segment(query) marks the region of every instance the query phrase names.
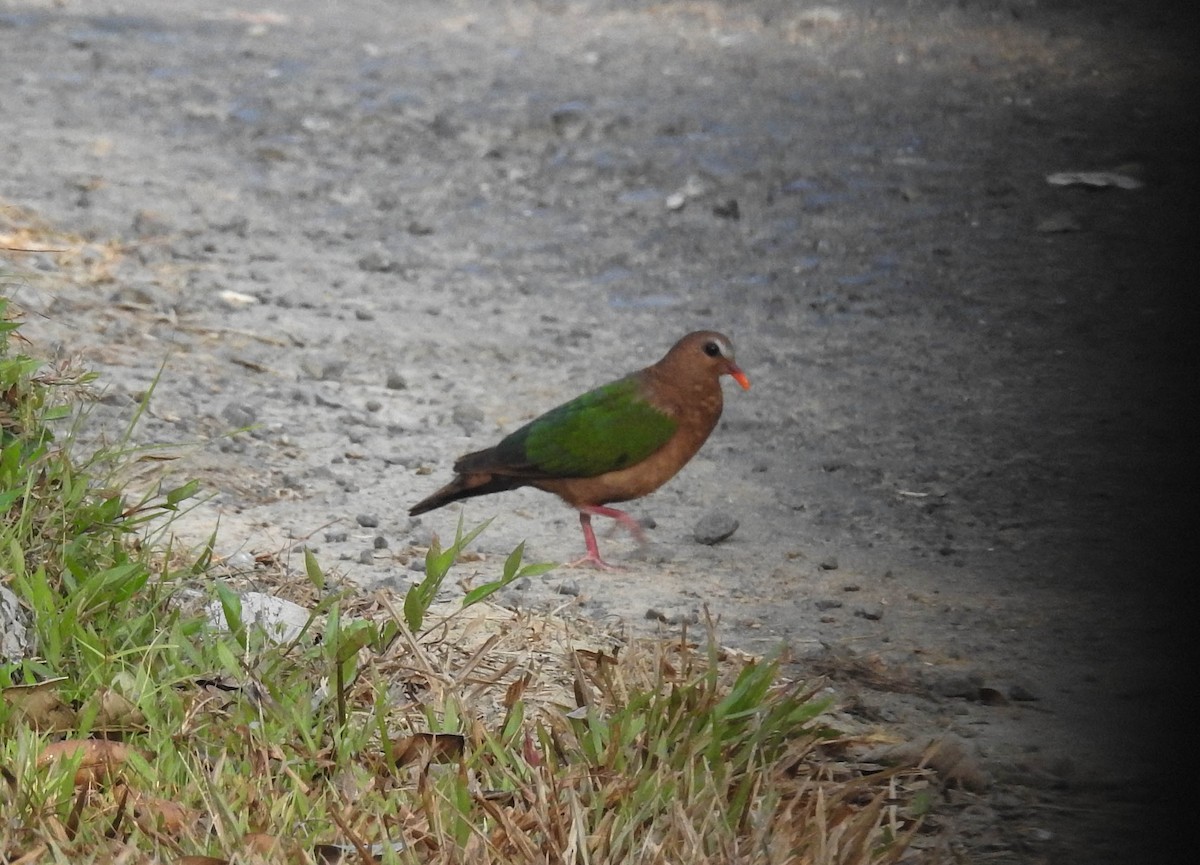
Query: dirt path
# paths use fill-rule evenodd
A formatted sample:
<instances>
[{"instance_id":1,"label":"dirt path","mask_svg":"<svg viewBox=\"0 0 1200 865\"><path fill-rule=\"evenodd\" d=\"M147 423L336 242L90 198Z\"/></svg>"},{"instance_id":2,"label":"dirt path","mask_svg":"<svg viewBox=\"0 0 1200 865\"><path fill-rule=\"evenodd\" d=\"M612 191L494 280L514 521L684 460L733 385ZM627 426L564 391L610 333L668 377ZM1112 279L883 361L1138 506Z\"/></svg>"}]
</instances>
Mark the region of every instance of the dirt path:
<instances>
[{"instance_id":1,"label":"dirt path","mask_svg":"<svg viewBox=\"0 0 1200 865\"><path fill-rule=\"evenodd\" d=\"M412 547L455 528L453 509L410 521L406 508L448 478L451 460L583 389L654 360L685 331L710 326L732 334L754 390L728 393L725 419L701 455L672 484L632 509L656 522L648 553L618 534L600 542L625 573L555 572L505 596L510 604L565 605L648 630L712 610L725 641L757 652L787 644L801 674L833 670L859 717L916 737L954 733L967 741L993 785L957 799L955 832L969 854L994 862L1126 862L1145 842L1146 817L1165 808L1161 781L1175 671L1163 653L1180 603L1172 541L1184 527L1169 506L1184 489L1190 435L1169 412L1191 371L1181 294L1194 288L1179 253L1194 242L1195 121L1190 30L1155 7L1120 2L732 2L290 3L254 8L200 0L166 14L154 0L126 0L106 10L70 0L0 4L0 197L96 240L91 267L114 281L77 289L33 282L18 289L37 342L83 353L111 385L96 415L115 429L167 359L143 438L205 444L188 462L217 495L192 525L204 537L219 514L224 554L285 549L306 539L326 562L367 585L409 583ZM479 543L489 566L524 538L531 560L568 560L582 550L575 517L546 495L527 491L467 504L467 524L497 516ZM1051 185L1048 174L1105 170L1140 181L1140 189ZM696 544L692 526L711 511L736 518L739 530L719 546Z\"/></svg>"}]
</instances>

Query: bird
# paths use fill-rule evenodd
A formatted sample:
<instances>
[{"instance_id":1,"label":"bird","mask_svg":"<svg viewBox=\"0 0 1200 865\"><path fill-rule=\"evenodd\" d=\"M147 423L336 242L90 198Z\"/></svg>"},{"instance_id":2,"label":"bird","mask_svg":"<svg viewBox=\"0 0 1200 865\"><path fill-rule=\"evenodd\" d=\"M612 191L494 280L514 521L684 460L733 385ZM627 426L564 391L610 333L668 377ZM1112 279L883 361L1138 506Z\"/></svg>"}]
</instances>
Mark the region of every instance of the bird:
<instances>
[{"instance_id":1,"label":"bird","mask_svg":"<svg viewBox=\"0 0 1200 865\"><path fill-rule=\"evenodd\" d=\"M656 363L589 391L536 417L491 447L463 455L453 465L455 476L450 482L410 508L409 515L416 516L458 500L530 486L556 495L578 511L587 554L568 565L615 569L601 557L591 523L593 515L612 518L644 543L642 528L628 513L607 505L645 497L675 476L703 445L715 427L723 410L722 376L728 375L747 391L751 381L736 363L732 341L720 332L704 330L686 334Z\"/></svg>"}]
</instances>

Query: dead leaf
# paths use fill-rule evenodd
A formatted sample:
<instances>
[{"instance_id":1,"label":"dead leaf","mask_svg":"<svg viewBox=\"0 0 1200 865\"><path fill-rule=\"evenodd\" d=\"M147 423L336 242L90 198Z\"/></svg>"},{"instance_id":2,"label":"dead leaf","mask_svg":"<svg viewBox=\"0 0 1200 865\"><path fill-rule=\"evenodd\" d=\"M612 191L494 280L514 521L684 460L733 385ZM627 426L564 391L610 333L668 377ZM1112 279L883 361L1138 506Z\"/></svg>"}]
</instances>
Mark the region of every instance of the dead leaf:
<instances>
[{"instance_id":1,"label":"dead leaf","mask_svg":"<svg viewBox=\"0 0 1200 865\"><path fill-rule=\"evenodd\" d=\"M137 795L134 800L133 811L136 823L144 831L150 833L160 833L175 838L182 837L187 829L195 825L200 818L200 813L173 801L145 795Z\"/></svg>"},{"instance_id":2,"label":"dead leaf","mask_svg":"<svg viewBox=\"0 0 1200 865\"><path fill-rule=\"evenodd\" d=\"M520 700L529 684L532 680L532 674L526 673L525 675L511 683L507 688L502 704L506 709L510 709Z\"/></svg>"},{"instance_id":3,"label":"dead leaf","mask_svg":"<svg viewBox=\"0 0 1200 865\"><path fill-rule=\"evenodd\" d=\"M18 685L4 688L2 692L5 701L14 708L16 715L24 719L34 730L41 732L63 731L74 729L77 723L76 714L72 708L63 702L58 692L58 685L65 680L65 676L29 685Z\"/></svg>"},{"instance_id":4,"label":"dead leaf","mask_svg":"<svg viewBox=\"0 0 1200 865\"><path fill-rule=\"evenodd\" d=\"M542 762L542 756L530 731L526 730L524 734L522 753L524 759L527 764L534 767L539 766Z\"/></svg>"},{"instance_id":5,"label":"dead leaf","mask_svg":"<svg viewBox=\"0 0 1200 865\"><path fill-rule=\"evenodd\" d=\"M106 688L93 695L85 705L89 706L95 702L100 701L93 728L101 731L130 730L140 730L145 728L146 719L137 706L122 694L114 690Z\"/></svg>"},{"instance_id":6,"label":"dead leaf","mask_svg":"<svg viewBox=\"0 0 1200 865\"><path fill-rule=\"evenodd\" d=\"M45 748L37 759L37 767L45 768L63 759L71 759L81 754L81 760L74 776L74 783L78 786L99 782L114 775L116 769L126 762L134 750L121 742L105 740L90 739L86 740L65 740L52 743Z\"/></svg>"},{"instance_id":7,"label":"dead leaf","mask_svg":"<svg viewBox=\"0 0 1200 865\"><path fill-rule=\"evenodd\" d=\"M393 740L393 751L396 767L417 763L436 762L444 763L453 762L462 756L465 746L465 737L459 734L445 733L420 732Z\"/></svg>"},{"instance_id":8,"label":"dead leaf","mask_svg":"<svg viewBox=\"0 0 1200 865\"><path fill-rule=\"evenodd\" d=\"M251 832L242 837L242 845L247 852L263 856L267 856L278 852L281 848L281 843L278 837L263 832Z\"/></svg>"}]
</instances>

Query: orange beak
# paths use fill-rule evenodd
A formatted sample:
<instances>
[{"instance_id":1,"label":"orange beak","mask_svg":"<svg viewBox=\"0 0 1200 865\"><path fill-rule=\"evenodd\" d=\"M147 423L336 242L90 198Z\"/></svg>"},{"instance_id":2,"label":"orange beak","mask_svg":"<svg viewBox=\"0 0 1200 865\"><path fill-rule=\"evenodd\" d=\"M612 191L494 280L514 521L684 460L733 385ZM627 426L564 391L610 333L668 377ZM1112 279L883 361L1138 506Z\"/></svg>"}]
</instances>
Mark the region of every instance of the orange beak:
<instances>
[{"instance_id":1,"label":"orange beak","mask_svg":"<svg viewBox=\"0 0 1200 865\"><path fill-rule=\"evenodd\" d=\"M739 367L734 364L730 363L728 373L744 390L749 390L751 386L750 382L747 376Z\"/></svg>"}]
</instances>

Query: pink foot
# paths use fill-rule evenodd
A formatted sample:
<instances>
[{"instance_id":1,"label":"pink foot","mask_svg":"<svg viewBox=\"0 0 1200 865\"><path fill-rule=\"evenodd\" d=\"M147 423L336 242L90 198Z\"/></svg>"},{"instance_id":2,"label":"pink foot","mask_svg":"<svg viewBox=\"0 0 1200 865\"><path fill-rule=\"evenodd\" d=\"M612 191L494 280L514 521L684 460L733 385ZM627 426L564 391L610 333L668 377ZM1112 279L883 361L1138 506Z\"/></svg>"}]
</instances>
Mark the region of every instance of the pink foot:
<instances>
[{"instance_id":1,"label":"pink foot","mask_svg":"<svg viewBox=\"0 0 1200 865\"><path fill-rule=\"evenodd\" d=\"M589 567L601 570L620 571L627 570L623 567L610 564L605 561L597 555L594 556L589 553L580 559L565 563L564 567L570 568Z\"/></svg>"}]
</instances>

